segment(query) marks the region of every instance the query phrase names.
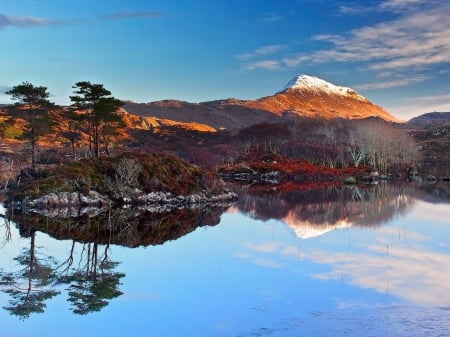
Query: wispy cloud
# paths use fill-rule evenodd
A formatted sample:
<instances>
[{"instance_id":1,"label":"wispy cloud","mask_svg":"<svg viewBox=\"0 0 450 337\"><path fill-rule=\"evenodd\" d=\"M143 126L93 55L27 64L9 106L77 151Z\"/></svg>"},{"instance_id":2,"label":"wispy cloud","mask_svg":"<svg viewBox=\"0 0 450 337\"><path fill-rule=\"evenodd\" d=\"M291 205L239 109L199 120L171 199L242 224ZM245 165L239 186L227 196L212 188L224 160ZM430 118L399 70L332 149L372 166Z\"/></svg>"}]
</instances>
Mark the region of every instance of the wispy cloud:
<instances>
[{"instance_id":1,"label":"wispy cloud","mask_svg":"<svg viewBox=\"0 0 450 337\"><path fill-rule=\"evenodd\" d=\"M361 4L355 4L351 3L353 4L344 4L340 6L338 10L339 14L348 15L359 15L368 13L373 11L374 9L373 7L360 5Z\"/></svg>"},{"instance_id":2,"label":"wispy cloud","mask_svg":"<svg viewBox=\"0 0 450 337\"><path fill-rule=\"evenodd\" d=\"M245 53L237 55L236 58L240 60L246 60L251 59L257 57L269 55L281 51L287 47L284 45L268 45L256 49L250 52Z\"/></svg>"},{"instance_id":3,"label":"wispy cloud","mask_svg":"<svg viewBox=\"0 0 450 337\"><path fill-rule=\"evenodd\" d=\"M7 16L0 13L0 29L8 27L13 27L28 28L42 26L46 26L55 25L61 23L60 21L55 21L40 17L24 16Z\"/></svg>"},{"instance_id":4,"label":"wispy cloud","mask_svg":"<svg viewBox=\"0 0 450 337\"><path fill-rule=\"evenodd\" d=\"M245 68L249 70L263 69L268 70L277 70L281 68L281 65L279 61L273 60L261 60L263 61L258 61L251 63L246 64Z\"/></svg>"},{"instance_id":5,"label":"wispy cloud","mask_svg":"<svg viewBox=\"0 0 450 337\"><path fill-rule=\"evenodd\" d=\"M340 5L338 11L339 15L364 15L375 12L391 12L398 13L400 12L417 10L419 8L423 8L428 7L439 2L435 0L386 0L381 2L378 4L374 4L366 3L362 6L361 3L351 2Z\"/></svg>"},{"instance_id":6,"label":"wispy cloud","mask_svg":"<svg viewBox=\"0 0 450 337\"><path fill-rule=\"evenodd\" d=\"M236 59L243 61L249 61L244 66L245 69L250 70L262 69L269 70L277 70L283 67L283 63L278 60L274 60L262 59L261 58L278 53L286 49L286 45L267 45L246 53L236 55Z\"/></svg>"},{"instance_id":7,"label":"wispy cloud","mask_svg":"<svg viewBox=\"0 0 450 337\"><path fill-rule=\"evenodd\" d=\"M30 28L37 27L58 25L65 24L72 24L89 23L95 19L83 19L59 20L53 20L46 18L42 17L26 16L8 16L0 13L0 29L8 27ZM155 18L159 17L163 14L159 12L145 11L122 11L108 14L101 16L100 19L109 20L123 20L128 19L151 18Z\"/></svg>"},{"instance_id":8,"label":"wispy cloud","mask_svg":"<svg viewBox=\"0 0 450 337\"><path fill-rule=\"evenodd\" d=\"M103 16L103 18L108 19L117 20L126 19L147 18L155 18L159 17L163 14L159 12L145 11L119 11L121 12L116 12L108 14Z\"/></svg>"},{"instance_id":9,"label":"wispy cloud","mask_svg":"<svg viewBox=\"0 0 450 337\"><path fill-rule=\"evenodd\" d=\"M334 46L330 49L319 51L311 55L311 61L324 62L335 60L343 62L354 61L372 61L370 68L375 70L408 67L415 67L446 62L450 62L450 21L446 19L450 6L446 6L423 12L418 12L400 19L354 30L345 35L340 36L334 35L319 35L312 38L316 40L328 42Z\"/></svg>"},{"instance_id":10,"label":"wispy cloud","mask_svg":"<svg viewBox=\"0 0 450 337\"><path fill-rule=\"evenodd\" d=\"M274 12L270 12L265 14L262 20L264 23L273 24L271 23L276 23L282 21L283 17L279 14Z\"/></svg>"},{"instance_id":11,"label":"wispy cloud","mask_svg":"<svg viewBox=\"0 0 450 337\"><path fill-rule=\"evenodd\" d=\"M322 34L313 36L312 40L328 43L331 47L308 53L303 52L285 57L279 60L282 66L293 68L305 63L325 63L336 62L360 64L364 68L372 72L382 74L377 78L384 78L384 81L360 85L358 89L383 89L411 85L427 80L430 76L421 75L430 67L450 63L450 21L447 16L450 11L450 3L441 3L431 6L433 1L426 3L426 10L422 6L426 2L417 0L392 0L382 2L380 6L386 9L400 9L404 6L415 5L421 10L412 11L393 20L352 30L341 35L331 34ZM361 7L348 7L340 9L349 13L354 13L365 9ZM400 76L412 73L419 74L414 77L408 78Z\"/></svg>"},{"instance_id":12,"label":"wispy cloud","mask_svg":"<svg viewBox=\"0 0 450 337\"><path fill-rule=\"evenodd\" d=\"M416 6L425 4L429 4L434 1L426 0L387 0L382 2L378 5L378 9L383 10L389 10L394 11L399 10L410 9L412 5L413 6Z\"/></svg>"},{"instance_id":13,"label":"wispy cloud","mask_svg":"<svg viewBox=\"0 0 450 337\"><path fill-rule=\"evenodd\" d=\"M399 105L387 106L386 107L390 112L397 116L400 116L405 119L409 119L420 114L436 111L445 112L450 112L450 93L445 94L426 96L413 97L402 99L399 103Z\"/></svg>"},{"instance_id":14,"label":"wispy cloud","mask_svg":"<svg viewBox=\"0 0 450 337\"><path fill-rule=\"evenodd\" d=\"M440 103L448 103L450 106L450 93L448 94L438 95L426 96L409 98L408 101L420 104L423 103L437 102Z\"/></svg>"},{"instance_id":15,"label":"wispy cloud","mask_svg":"<svg viewBox=\"0 0 450 337\"><path fill-rule=\"evenodd\" d=\"M407 77L389 80L369 83L354 86L355 89L360 90L364 90L383 89L399 87L410 86L414 84L422 82L431 78L430 76L418 76L416 77Z\"/></svg>"},{"instance_id":16,"label":"wispy cloud","mask_svg":"<svg viewBox=\"0 0 450 337\"><path fill-rule=\"evenodd\" d=\"M436 66L444 66L450 64L450 21L447 16L450 11L450 3L436 0L385 0L377 3L372 2L367 5L356 2L343 2L338 10L340 14L354 15L365 14L376 11L381 18L381 12L392 12L391 19L376 24L363 26L340 34L327 33L312 36L311 40L320 42L323 47L312 51L297 51L293 50L295 43L288 45L276 44L259 48L249 52L237 55L236 59L244 62L243 67L248 70L265 70L269 71L282 70L318 64L345 63L354 68L373 76L373 81L356 86L357 90L370 89L377 89L381 90L390 88L411 86L432 79L433 73L429 70Z\"/></svg>"}]
</instances>

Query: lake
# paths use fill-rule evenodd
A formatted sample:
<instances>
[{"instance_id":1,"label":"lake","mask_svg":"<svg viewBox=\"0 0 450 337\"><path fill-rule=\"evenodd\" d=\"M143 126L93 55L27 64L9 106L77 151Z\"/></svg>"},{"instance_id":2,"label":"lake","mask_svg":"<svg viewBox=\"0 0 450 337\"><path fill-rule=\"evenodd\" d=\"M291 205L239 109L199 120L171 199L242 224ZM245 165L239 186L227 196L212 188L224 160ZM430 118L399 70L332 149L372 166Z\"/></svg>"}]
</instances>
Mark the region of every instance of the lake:
<instances>
[{"instance_id":1,"label":"lake","mask_svg":"<svg viewBox=\"0 0 450 337\"><path fill-rule=\"evenodd\" d=\"M281 191L275 186L236 186L240 196L238 203L164 213L159 210L120 209L106 210L97 215L92 209L79 213L67 210L41 215L8 214L13 220L0 219L0 310L1 336L109 336L230 336L450 336L450 185L389 184L355 188L334 186L313 189L299 185Z\"/></svg>"}]
</instances>

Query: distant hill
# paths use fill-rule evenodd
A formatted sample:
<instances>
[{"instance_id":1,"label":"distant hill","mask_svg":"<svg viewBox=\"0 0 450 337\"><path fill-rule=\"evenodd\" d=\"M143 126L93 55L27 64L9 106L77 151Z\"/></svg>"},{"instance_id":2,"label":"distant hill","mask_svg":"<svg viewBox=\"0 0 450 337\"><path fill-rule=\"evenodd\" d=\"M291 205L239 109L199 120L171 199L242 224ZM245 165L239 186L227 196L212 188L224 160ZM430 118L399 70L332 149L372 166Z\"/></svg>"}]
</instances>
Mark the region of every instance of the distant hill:
<instances>
[{"instance_id":1,"label":"distant hill","mask_svg":"<svg viewBox=\"0 0 450 337\"><path fill-rule=\"evenodd\" d=\"M430 113L426 113L411 119L406 123L406 125L412 127L412 126L419 127L436 126L440 126L449 125L450 123L450 112L432 112Z\"/></svg>"},{"instance_id":2,"label":"distant hill","mask_svg":"<svg viewBox=\"0 0 450 337\"><path fill-rule=\"evenodd\" d=\"M279 92L273 95L254 100L227 99L197 103L174 100L166 100L147 103L137 103L129 102L123 107L127 112L135 115L173 120L186 123L198 123L208 125L216 129L240 129L255 124L265 122L275 122L295 116L325 118L363 119L373 117L395 122L399 120L380 107L374 104L351 88L337 86L316 77L305 75L299 75L293 79Z\"/></svg>"},{"instance_id":3,"label":"distant hill","mask_svg":"<svg viewBox=\"0 0 450 337\"><path fill-rule=\"evenodd\" d=\"M450 163L450 112L431 112L418 116L399 126L404 129L408 130L408 132L418 144L419 144L425 160L430 166L434 167L441 166L444 173L441 174L448 174L448 163Z\"/></svg>"}]
</instances>

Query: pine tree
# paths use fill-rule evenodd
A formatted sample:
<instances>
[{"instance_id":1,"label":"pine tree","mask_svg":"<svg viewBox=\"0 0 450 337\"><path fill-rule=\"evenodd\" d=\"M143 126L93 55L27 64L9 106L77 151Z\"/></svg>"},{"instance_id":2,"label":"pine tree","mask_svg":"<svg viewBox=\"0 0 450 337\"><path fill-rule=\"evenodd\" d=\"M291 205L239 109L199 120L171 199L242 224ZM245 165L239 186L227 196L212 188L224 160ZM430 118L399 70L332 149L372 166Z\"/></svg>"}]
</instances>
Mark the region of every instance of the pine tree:
<instances>
[{"instance_id":1,"label":"pine tree","mask_svg":"<svg viewBox=\"0 0 450 337\"><path fill-rule=\"evenodd\" d=\"M51 127L53 123L49 113L50 110L55 109L56 106L48 100L50 94L45 86L35 86L28 82L23 82L22 84L14 86L13 88L6 92L14 100L18 101L12 110L26 121L24 136L27 138L31 146L31 161L33 172L36 167L37 142L39 137L51 131Z\"/></svg>"},{"instance_id":2,"label":"pine tree","mask_svg":"<svg viewBox=\"0 0 450 337\"><path fill-rule=\"evenodd\" d=\"M104 88L103 84L93 84L88 81L82 81L77 83L73 86L75 95L70 97L75 107L83 112L85 117L84 120L87 125L89 140L89 147L90 153L96 157L100 157L100 143L108 138L108 134L113 130L115 126L120 127L123 123L123 119L116 111L125 103L111 96L111 92ZM106 143L105 149L108 153L109 149Z\"/></svg>"}]
</instances>

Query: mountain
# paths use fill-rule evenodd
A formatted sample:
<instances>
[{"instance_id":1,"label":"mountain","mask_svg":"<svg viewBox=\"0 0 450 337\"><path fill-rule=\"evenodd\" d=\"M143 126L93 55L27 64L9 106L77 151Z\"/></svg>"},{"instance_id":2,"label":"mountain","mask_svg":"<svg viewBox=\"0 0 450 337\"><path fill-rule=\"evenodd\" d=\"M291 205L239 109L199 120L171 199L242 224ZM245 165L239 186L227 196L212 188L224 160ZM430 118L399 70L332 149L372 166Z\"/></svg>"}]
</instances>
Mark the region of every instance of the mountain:
<instances>
[{"instance_id":1,"label":"mountain","mask_svg":"<svg viewBox=\"0 0 450 337\"><path fill-rule=\"evenodd\" d=\"M296 116L322 118L330 119L335 118L360 119L375 117L388 121L399 121L381 107L374 104L351 88L337 86L316 77L305 75L300 75L295 77L280 91L273 95L254 100L227 99L197 103L192 103L175 100L166 100L142 104L129 102L123 108L130 113L143 116L174 120L187 123L194 122L211 126L216 129L240 129L257 123L268 122L275 122Z\"/></svg>"},{"instance_id":2,"label":"mountain","mask_svg":"<svg viewBox=\"0 0 450 337\"><path fill-rule=\"evenodd\" d=\"M254 107L264 108L273 112L279 115L289 114L309 117L332 118L361 119L372 117L377 117L389 121L399 121L380 107L374 104L351 88L337 86L316 77L305 75L299 75L294 78L286 85L284 89L273 96L266 97L252 102L249 104Z\"/></svg>"},{"instance_id":3,"label":"mountain","mask_svg":"<svg viewBox=\"0 0 450 337\"><path fill-rule=\"evenodd\" d=\"M297 237L304 240L314 238L321 236L338 229L349 228L354 224L345 220L341 220L333 224L327 222L320 224L318 224L306 221L299 221L294 217L288 216L282 220L292 229Z\"/></svg>"},{"instance_id":4,"label":"mountain","mask_svg":"<svg viewBox=\"0 0 450 337\"><path fill-rule=\"evenodd\" d=\"M275 122L279 121L279 117L270 111L256 108L251 108L246 105L248 101L244 101L233 99L229 99L198 103L192 103L175 100L168 100L146 103L135 103L129 102L123 107L128 113L141 116L172 120L184 123L197 123L207 125L216 129L238 129L259 123L268 122Z\"/></svg>"},{"instance_id":5,"label":"mountain","mask_svg":"<svg viewBox=\"0 0 450 337\"><path fill-rule=\"evenodd\" d=\"M450 125L450 112L432 112L430 113L423 114L421 115L413 118L409 120L406 124L407 126L414 127L424 127Z\"/></svg>"},{"instance_id":6,"label":"mountain","mask_svg":"<svg viewBox=\"0 0 450 337\"><path fill-rule=\"evenodd\" d=\"M442 171L437 170L432 174L448 175L448 164L450 161L450 112L431 112L413 118L406 123L399 125L403 129L407 130L409 135L417 142L426 161L430 167L437 167L439 166Z\"/></svg>"}]
</instances>

